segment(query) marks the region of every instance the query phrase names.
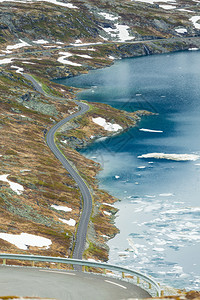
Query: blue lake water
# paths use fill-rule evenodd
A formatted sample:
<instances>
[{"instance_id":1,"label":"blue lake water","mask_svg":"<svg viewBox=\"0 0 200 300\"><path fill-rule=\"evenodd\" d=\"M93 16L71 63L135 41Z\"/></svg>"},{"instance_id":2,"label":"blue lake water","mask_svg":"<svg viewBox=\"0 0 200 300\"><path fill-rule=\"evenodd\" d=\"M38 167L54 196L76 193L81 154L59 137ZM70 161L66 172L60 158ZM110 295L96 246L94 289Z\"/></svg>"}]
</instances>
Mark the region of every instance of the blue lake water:
<instances>
[{"instance_id":1,"label":"blue lake water","mask_svg":"<svg viewBox=\"0 0 200 300\"><path fill-rule=\"evenodd\" d=\"M111 263L123 265L151 275L159 281L178 288L195 289L200 289L200 146L200 52L184 52L120 60L115 62L110 68L92 71L85 75L58 81L63 84L86 88L83 92L78 94L78 98L90 101L107 103L117 108L132 111L140 109L146 109L159 114L142 118L141 122L135 128L114 137L96 141L87 148L80 151L84 155L101 163L103 168L98 177L102 187L121 200L114 205L119 209L116 220L116 226L120 229L120 233L113 239L108 242L110 249L109 259ZM188 159L193 158L197 160L176 161L176 156L169 156L165 159L157 158L139 158L138 156L149 153L185 154Z\"/></svg>"}]
</instances>

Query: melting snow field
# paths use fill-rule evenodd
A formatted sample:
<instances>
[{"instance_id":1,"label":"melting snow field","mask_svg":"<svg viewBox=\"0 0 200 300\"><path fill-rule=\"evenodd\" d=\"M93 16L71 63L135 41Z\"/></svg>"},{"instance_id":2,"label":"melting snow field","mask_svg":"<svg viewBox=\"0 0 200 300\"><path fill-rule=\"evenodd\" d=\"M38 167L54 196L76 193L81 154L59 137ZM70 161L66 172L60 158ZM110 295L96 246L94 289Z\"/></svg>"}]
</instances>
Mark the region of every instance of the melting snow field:
<instances>
[{"instance_id":1,"label":"melting snow field","mask_svg":"<svg viewBox=\"0 0 200 300\"><path fill-rule=\"evenodd\" d=\"M6 174L8 175L0 175L0 181L3 181L9 183L11 189L16 193L18 194L16 195L21 195L24 190L23 186L17 183L11 181L6 178L11 174Z\"/></svg>"},{"instance_id":2,"label":"melting snow field","mask_svg":"<svg viewBox=\"0 0 200 300\"><path fill-rule=\"evenodd\" d=\"M106 121L104 118L100 117L95 117L97 118L92 118L93 122L99 125L100 126L102 126L105 130L110 131L115 131L113 132L124 129L119 125L117 124L113 124L111 123Z\"/></svg>"},{"instance_id":3,"label":"melting snow field","mask_svg":"<svg viewBox=\"0 0 200 300\"><path fill-rule=\"evenodd\" d=\"M75 226L76 225L76 221L74 219L70 218L69 220L64 220L66 219L59 218L60 221L70 226Z\"/></svg>"},{"instance_id":4,"label":"melting snow field","mask_svg":"<svg viewBox=\"0 0 200 300\"><path fill-rule=\"evenodd\" d=\"M3 233L0 233L0 239L2 239L10 243L15 245L17 247L24 250L27 250L29 246L31 246L43 248L48 249L51 244L52 244L51 240L46 238L30 234L24 233L19 234L19 235Z\"/></svg>"},{"instance_id":5,"label":"melting snow field","mask_svg":"<svg viewBox=\"0 0 200 300\"><path fill-rule=\"evenodd\" d=\"M72 210L72 209L66 206L65 206L51 205L51 207L57 210L59 210L67 212L71 212Z\"/></svg>"}]
</instances>

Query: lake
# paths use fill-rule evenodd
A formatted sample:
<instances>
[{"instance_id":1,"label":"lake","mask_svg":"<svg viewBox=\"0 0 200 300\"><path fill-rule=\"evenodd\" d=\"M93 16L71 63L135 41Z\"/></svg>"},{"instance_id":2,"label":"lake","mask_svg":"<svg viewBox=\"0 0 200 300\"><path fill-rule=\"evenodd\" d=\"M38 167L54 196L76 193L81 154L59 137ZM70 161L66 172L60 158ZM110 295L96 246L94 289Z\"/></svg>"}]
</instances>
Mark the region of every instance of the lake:
<instances>
[{"instance_id":1,"label":"lake","mask_svg":"<svg viewBox=\"0 0 200 300\"><path fill-rule=\"evenodd\" d=\"M63 84L84 88L86 89L77 95L78 99L109 104L116 108L131 111L144 109L157 113L153 116L143 117L141 122L134 128L114 137L96 141L85 149L79 151L84 155L102 164L103 169L98 176L100 186L121 200L114 205L119 209L116 219L116 226L120 229L120 233L113 239L108 242L110 249L109 262L138 270L152 276L159 281L178 288L195 289L200 289L200 125L200 51L187 51L175 53L119 60L114 63L111 67L99 70L94 70L86 74L72 78L56 81Z\"/></svg>"}]
</instances>

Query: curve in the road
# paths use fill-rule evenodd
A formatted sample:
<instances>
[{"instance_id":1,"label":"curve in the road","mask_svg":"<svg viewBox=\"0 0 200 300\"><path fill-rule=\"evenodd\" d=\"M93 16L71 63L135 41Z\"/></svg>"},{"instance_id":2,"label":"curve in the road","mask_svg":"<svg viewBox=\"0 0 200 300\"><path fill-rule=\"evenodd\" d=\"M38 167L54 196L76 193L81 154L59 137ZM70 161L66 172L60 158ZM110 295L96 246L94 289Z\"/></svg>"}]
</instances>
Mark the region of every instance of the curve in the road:
<instances>
[{"instance_id":1,"label":"curve in the road","mask_svg":"<svg viewBox=\"0 0 200 300\"><path fill-rule=\"evenodd\" d=\"M76 182L79 188L82 195L83 206L76 234L75 244L73 252L73 258L82 259L83 251L84 253L87 231L88 225L90 217L92 210L92 196L88 187L82 178L69 162L56 145L55 140L55 134L58 129L66 123L71 120L85 113L89 110L89 106L83 102L73 101L78 105L80 109L77 113L75 113L65 118L52 127L47 134L46 139L47 143L49 147L56 157L62 164L64 167L70 174ZM43 94L52 98L59 99L56 97L50 96L43 91L42 87L31 75L27 74L22 74L27 80L31 81L37 91Z\"/></svg>"}]
</instances>

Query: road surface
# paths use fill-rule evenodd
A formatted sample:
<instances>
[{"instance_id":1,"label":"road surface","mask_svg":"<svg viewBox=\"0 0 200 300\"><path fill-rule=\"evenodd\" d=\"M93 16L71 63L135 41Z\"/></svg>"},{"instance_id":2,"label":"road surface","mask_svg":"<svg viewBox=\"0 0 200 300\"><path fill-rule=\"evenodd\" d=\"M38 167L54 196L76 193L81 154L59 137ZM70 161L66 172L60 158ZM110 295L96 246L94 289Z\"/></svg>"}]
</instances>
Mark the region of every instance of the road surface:
<instances>
[{"instance_id":1,"label":"road surface","mask_svg":"<svg viewBox=\"0 0 200 300\"><path fill-rule=\"evenodd\" d=\"M40 297L61 300L114 300L136 298L146 298L151 296L147 292L138 287L133 284L99 275L95 275L73 271L54 270L26 267L16 267L0 266L0 296L4 296L8 295L13 296L19 296Z\"/></svg>"},{"instance_id":2,"label":"road surface","mask_svg":"<svg viewBox=\"0 0 200 300\"><path fill-rule=\"evenodd\" d=\"M92 196L88 187L82 178L76 170L72 166L55 144L54 137L57 130L66 123L74 118L83 114L89 110L89 106L83 102L74 101L80 109L79 111L65 118L52 127L49 131L47 135L47 143L49 147L56 157L62 164L64 167L70 174L76 182L79 188L82 195L83 206L76 234L75 245L73 252L73 258L78 259L82 259L83 251L84 253L87 231L88 225L90 217L92 210ZM46 96L48 96L43 90L41 85L29 74L23 74L24 77L32 82L36 90ZM52 96L48 97L57 99L59 98Z\"/></svg>"}]
</instances>

